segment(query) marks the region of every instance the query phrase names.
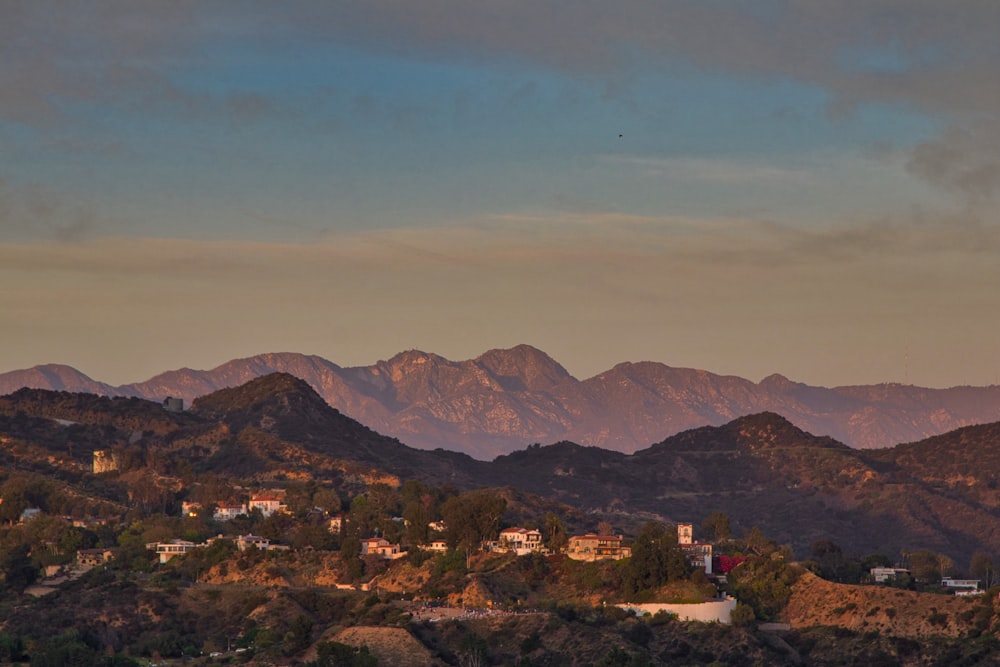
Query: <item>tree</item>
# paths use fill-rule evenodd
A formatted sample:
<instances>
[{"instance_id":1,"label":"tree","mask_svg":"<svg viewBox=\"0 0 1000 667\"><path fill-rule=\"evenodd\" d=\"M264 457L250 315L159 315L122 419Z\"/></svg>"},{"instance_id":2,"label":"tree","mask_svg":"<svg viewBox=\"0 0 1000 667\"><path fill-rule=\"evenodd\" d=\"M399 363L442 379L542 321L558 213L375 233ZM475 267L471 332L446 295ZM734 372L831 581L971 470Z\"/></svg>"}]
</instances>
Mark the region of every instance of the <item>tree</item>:
<instances>
[{"instance_id":1,"label":"tree","mask_svg":"<svg viewBox=\"0 0 1000 667\"><path fill-rule=\"evenodd\" d=\"M918 550L908 554L911 573L917 581L934 584L939 583L941 578L949 572L953 564L950 558L932 552L928 550Z\"/></svg>"},{"instance_id":2,"label":"tree","mask_svg":"<svg viewBox=\"0 0 1000 667\"><path fill-rule=\"evenodd\" d=\"M26 588L33 584L37 579L39 570L30 557L30 546L26 544L21 544L11 548L0 560L0 572L4 573L4 584L19 595L23 594Z\"/></svg>"},{"instance_id":3,"label":"tree","mask_svg":"<svg viewBox=\"0 0 1000 667\"><path fill-rule=\"evenodd\" d=\"M433 519L438 509L439 497L439 492L415 480L408 480L402 486L402 516L407 522L407 538L411 544L426 544L430 538L430 530L428 525Z\"/></svg>"},{"instance_id":4,"label":"tree","mask_svg":"<svg viewBox=\"0 0 1000 667\"><path fill-rule=\"evenodd\" d=\"M545 544L552 552L558 553L568 543L568 535L565 526L559 517L551 512L545 514L544 523Z\"/></svg>"},{"instance_id":5,"label":"tree","mask_svg":"<svg viewBox=\"0 0 1000 667\"><path fill-rule=\"evenodd\" d=\"M352 581L360 578L364 572L364 562L360 559L361 549L361 544L359 538L354 534L349 533L343 539L339 553L339 557L346 570L349 577Z\"/></svg>"},{"instance_id":6,"label":"tree","mask_svg":"<svg viewBox=\"0 0 1000 667\"><path fill-rule=\"evenodd\" d=\"M755 623L756 617L753 608L746 604L738 603L731 613L730 621L733 626L738 627L747 627Z\"/></svg>"},{"instance_id":7,"label":"tree","mask_svg":"<svg viewBox=\"0 0 1000 667\"><path fill-rule=\"evenodd\" d=\"M597 534L600 536L607 536L614 535L614 529L612 525L607 520L601 520L597 525Z\"/></svg>"},{"instance_id":8,"label":"tree","mask_svg":"<svg viewBox=\"0 0 1000 667\"><path fill-rule=\"evenodd\" d=\"M368 646L355 647L337 642L320 642L317 646L317 660L307 664L311 666L320 667L375 667L378 663L377 658L369 652Z\"/></svg>"},{"instance_id":9,"label":"tree","mask_svg":"<svg viewBox=\"0 0 1000 667\"><path fill-rule=\"evenodd\" d=\"M988 589L994 585L997 581L997 574L991 556L985 552L981 551L976 551L973 555L970 562L969 571L972 577L980 579L983 583L983 587Z\"/></svg>"},{"instance_id":10,"label":"tree","mask_svg":"<svg viewBox=\"0 0 1000 667\"><path fill-rule=\"evenodd\" d=\"M316 491L313 497L313 505L323 510L328 514L335 514L342 511L342 500L340 496L335 490L326 488Z\"/></svg>"},{"instance_id":11,"label":"tree","mask_svg":"<svg viewBox=\"0 0 1000 667\"><path fill-rule=\"evenodd\" d=\"M829 540L824 539L813 542L811 546L811 557L816 564L817 574L821 577L830 581L842 581L840 574L844 560L843 552L839 545Z\"/></svg>"},{"instance_id":12,"label":"tree","mask_svg":"<svg viewBox=\"0 0 1000 667\"><path fill-rule=\"evenodd\" d=\"M634 595L646 591L654 591L668 582L686 577L689 570L683 550L678 546L675 533L670 532L661 523L649 522L642 526L632 546L632 556L625 567L624 582L627 594Z\"/></svg>"},{"instance_id":13,"label":"tree","mask_svg":"<svg viewBox=\"0 0 1000 667\"><path fill-rule=\"evenodd\" d=\"M352 529L356 531L359 536L371 536L375 523L375 514L373 506L365 496L359 495L352 499L350 506L349 519L348 519Z\"/></svg>"},{"instance_id":14,"label":"tree","mask_svg":"<svg viewBox=\"0 0 1000 667\"><path fill-rule=\"evenodd\" d=\"M717 511L712 514L703 522L702 527L708 535L710 540L721 542L725 542L730 538L731 534L730 520L727 514Z\"/></svg>"},{"instance_id":15,"label":"tree","mask_svg":"<svg viewBox=\"0 0 1000 667\"><path fill-rule=\"evenodd\" d=\"M777 544L765 535L761 529L757 527L753 527L744 538L744 542L747 550L759 556L774 552L777 548Z\"/></svg>"},{"instance_id":16,"label":"tree","mask_svg":"<svg viewBox=\"0 0 1000 667\"><path fill-rule=\"evenodd\" d=\"M442 514L447 527L446 538L450 547L462 549L469 553L478 550L484 541L495 539L499 532L500 519L506 510L506 500L486 490L480 490L465 493L447 500L442 506Z\"/></svg>"},{"instance_id":17,"label":"tree","mask_svg":"<svg viewBox=\"0 0 1000 667\"><path fill-rule=\"evenodd\" d=\"M766 620L777 617L785 608L791 595L791 589L799 574L781 557L777 557L780 552L776 551L764 556L752 556L728 574L730 589L741 602L750 605L754 610L758 618Z\"/></svg>"}]
</instances>

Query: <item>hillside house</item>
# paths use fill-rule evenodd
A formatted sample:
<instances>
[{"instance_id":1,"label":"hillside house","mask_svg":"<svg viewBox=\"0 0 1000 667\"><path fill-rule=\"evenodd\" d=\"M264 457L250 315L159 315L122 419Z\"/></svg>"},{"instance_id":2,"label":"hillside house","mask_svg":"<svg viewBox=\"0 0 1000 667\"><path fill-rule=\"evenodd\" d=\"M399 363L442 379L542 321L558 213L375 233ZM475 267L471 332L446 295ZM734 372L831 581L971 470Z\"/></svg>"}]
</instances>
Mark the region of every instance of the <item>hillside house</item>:
<instances>
[{"instance_id":1,"label":"hillside house","mask_svg":"<svg viewBox=\"0 0 1000 667\"><path fill-rule=\"evenodd\" d=\"M399 544L393 544L381 537L374 537L361 540L361 555L376 555L388 560L396 559L405 556L405 552L401 552Z\"/></svg>"},{"instance_id":2,"label":"hillside house","mask_svg":"<svg viewBox=\"0 0 1000 667\"><path fill-rule=\"evenodd\" d=\"M447 552L448 546L446 540L440 539L432 540L428 546L422 547L426 550L434 552L441 553Z\"/></svg>"},{"instance_id":3,"label":"hillside house","mask_svg":"<svg viewBox=\"0 0 1000 667\"><path fill-rule=\"evenodd\" d=\"M330 517L328 521L328 529L331 533L338 534L341 532L345 519L343 514L337 514Z\"/></svg>"},{"instance_id":4,"label":"hillside house","mask_svg":"<svg viewBox=\"0 0 1000 667\"><path fill-rule=\"evenodd\" d=\"M220 521L229 521L241 515L248 515L248 510L246 504L220 503L217 507L213 515L213 519Z\"/></svg>"},{"instance_id":5,"label":"hillside house","mask_svg":"<svg viewBox=\"0 0 1000 667\"><path fill-rule=\"evenodd\" d=\"M542 535L540 531L536 530L531 530L519 527L510 527L501 531L499 535L498 545L496 550L503 551L512 551L519 556L526 555L533 552L540 552L544 550L542 543Z\"/></svg>"},{"instance_id":6,"label":"hillside house","mask_svg":"<svg viewBox=\"0 0 1000 667\"><path fill-rule=\"evenodd\" d=\"M266 493L252 496L248 504L249 511L252 511L257 508L265 518L277 513L282 512L287 512L287 507L284 503L282 498L273 493Z\"/></svg>"},{"instance_id":7,"label":"hillside house","mask_svg":"<svg viewBox=\"0 0 1000 667\"><path fill-rule=\"evenodd\" d=\"M197 511L203 508L202 507L201 503L192 501L182 501L181 506L181 516L186 517L193 517L197 516Z\"/></svg>"},{"instance_id":8,"label":"hillside house","mask_svg":"<svg viewBox=\"0 0 1000 667\"><path fill-rule=\"evenodd\" d=\"M885 584L891 579L893 579L901 575L910 575L910 570L904 568L884 567L875 567L870 569L870 573L873 583Z\"/></svg>"},{"instance_id":9,"label":"hillside house","mask_svg":"<svg viewBox=\"0 0 1000 667\"><path fill-rule=\"evenodd\" d=\"M247 534L249 535L239 535L235 540L236 547L240 552L244 552L252 547L262 551L286 551L291 549L286 545L271 544L268 538Z\"/></svg>"},{"instance_id":10,"label":"hillside house","mask_svg":"<svg viewBox=\"0 0 1000 667\"><path fill-rule=\"evenodd\" d=\"M949 577L944 577L940 580L942 586L952 592L957 596L962 596L977 595L983 593L980 589L980 580L964 579L953 579Z\"/></svg>"},{"instance_id":11,"label":"hillside house","mask_svg":"<svg viewBox=\"0 0 1000 667\"><path fill-rule=\"evenodd\" d=\"M183 412L184 408L184 403L183 398L172 397L168 396L164 400L162 404L164 410L171 412Z\"/></svg>"},{"instance_id":12,"label":"hillside house","mask_svg":"<svg viewBox=\"0 0 1000 667\"><path fill-rule=\"evenodd\" d=\"M42 509L34 507L29 507L24 509L19 518L19 523L23 524L33 519L42 514Z\"/></svg>"},{"instance_id":13,"label":"hillside house","mask_svg":"<svg viewBox=\"0 0 1000 667\"><path fill-rule=\"evenodd\" d=\"M623 545L623 535L597 535L593 533L569 537L566 553L569 558L576 560L592 561L601 560L619 560L631 557L631 547Z\"/></svg>"},{"instance_id":14,"label":"hillside house","mask_svg":"<svg viewBox=\"0 0 1000 667\"><path fill-rule=\"evenodd\" d=\"M167 542L151 543L146 544L146 548L157 553L161 564L166 563L173 558L187 553L192 550L199 548L206 548L207 544L198 544L188 541L179 539L175 539Z\"/></svg>"},{"instance_id":15,"label":"hillside house","mask_svg":"<svg viewBox=\"0 0 1000 667\"><path fill-rule=\"evenodd\" d=\"M85 567L96 567L107 563L114 559L112 550L105 548L94 548L92 549L81 549L77 551L76 560L78 566Z\"/></svg>"}]
</instances>

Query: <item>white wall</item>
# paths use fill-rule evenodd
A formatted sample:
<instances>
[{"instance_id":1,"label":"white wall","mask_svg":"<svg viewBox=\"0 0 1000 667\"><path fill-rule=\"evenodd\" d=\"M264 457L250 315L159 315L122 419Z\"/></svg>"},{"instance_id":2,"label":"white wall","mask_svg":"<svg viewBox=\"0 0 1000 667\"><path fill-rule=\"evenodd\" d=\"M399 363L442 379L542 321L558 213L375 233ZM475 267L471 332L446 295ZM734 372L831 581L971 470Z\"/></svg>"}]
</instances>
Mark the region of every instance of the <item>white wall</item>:
<instances>
[{"instance_id":1,"label":"white wall","mask_svg":"<svg viewBox=\"0 0 1000 667\"><path fill-rule=\"evenodd\" d=\"M626 610L634 610L636 615L640 617L647 613L654 615L661 610L678 615L679 620L692 621L730 623L731 612L736 606L737 602L735 598L726 595L726 598L710 602L687 604L652 603L644 604L624 603L617 606Z\"/></svg>"}]
</instances>

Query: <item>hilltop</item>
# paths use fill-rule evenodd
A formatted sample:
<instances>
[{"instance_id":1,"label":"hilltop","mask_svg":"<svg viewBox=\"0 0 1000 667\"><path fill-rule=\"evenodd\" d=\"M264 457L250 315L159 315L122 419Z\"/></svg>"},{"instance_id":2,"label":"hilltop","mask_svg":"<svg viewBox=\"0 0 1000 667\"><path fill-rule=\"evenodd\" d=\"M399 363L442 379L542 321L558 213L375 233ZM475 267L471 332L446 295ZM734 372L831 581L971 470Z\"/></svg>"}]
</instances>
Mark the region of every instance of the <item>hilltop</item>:
<instances>
[{"instance_id":1,"label":"hilltop","mask_svg":"<svg viewBox=\"0 0 1000 667\"><path fill-rule=\"evenodd\" d=\"M696 369L679 368L652 361L622 363L592 377L580 381L547 354L528 345L491 350L473 359L456 361L413 349L368 366L344 367L312 354L274 353L229 361L211 370L182 369L166 372L142 382L114 387L92 379L70 367L51 364L0 374L0 394L26 387L140 397L160 402L167 396L182 398L189 404L198 397L276 372L289 373L307 382L329 405L375 430L423 449L449 448L484 460L522 448L528 444L567 441L630 453L683 431L707 425L720 426L738 417L768 411L779 413L807 432L830 436L855 448L876 448L925 439L963 426L1000 421L1000 386L933 389L897 384L824 388L798 383L776 374L757 382Z\"/></svg>"}]
</instances>

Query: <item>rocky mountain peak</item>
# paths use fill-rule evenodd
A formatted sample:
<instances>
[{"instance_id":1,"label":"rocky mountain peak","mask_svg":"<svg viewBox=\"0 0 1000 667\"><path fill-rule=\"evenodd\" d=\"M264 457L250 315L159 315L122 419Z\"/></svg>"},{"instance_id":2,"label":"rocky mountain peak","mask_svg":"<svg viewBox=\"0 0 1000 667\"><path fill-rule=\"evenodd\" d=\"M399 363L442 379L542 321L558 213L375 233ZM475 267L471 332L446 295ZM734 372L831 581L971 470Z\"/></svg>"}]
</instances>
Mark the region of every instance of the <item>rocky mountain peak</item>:
<instances>
[{"instance_id":1,"label":"rocky mountain peak","mask_svg":"<svg viewBox=\"0 0 1000 667\"><path fill-rule=\"evenodd\" d=\"M498 382L508 391L545 391L565 381L574 379L566 369L545 353L529 345L523 344L507 349L492 349L478 357L475 361L497 378Z\"/></svg>"}]
</instances>

